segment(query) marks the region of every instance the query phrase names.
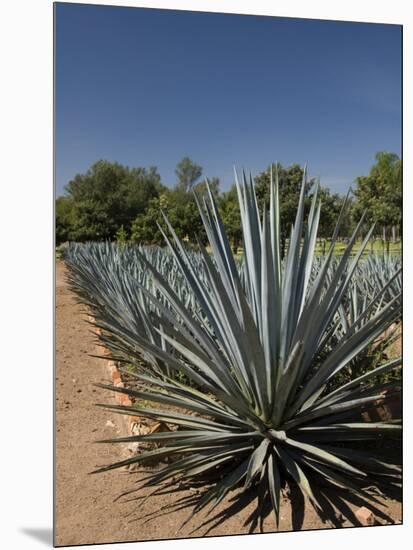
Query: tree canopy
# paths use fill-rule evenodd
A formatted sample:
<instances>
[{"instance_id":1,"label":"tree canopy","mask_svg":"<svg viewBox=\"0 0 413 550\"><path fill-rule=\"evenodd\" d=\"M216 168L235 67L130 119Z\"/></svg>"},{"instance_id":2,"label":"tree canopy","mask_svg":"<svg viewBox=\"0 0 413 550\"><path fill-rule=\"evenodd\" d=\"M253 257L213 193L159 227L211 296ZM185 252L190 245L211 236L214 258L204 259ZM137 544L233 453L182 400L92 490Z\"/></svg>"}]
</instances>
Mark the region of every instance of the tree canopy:
<instances>
[{"instance_id":1,"label":"tree canopy","mask_svg":"<svg viewBox=\"0 0 413 550\"><path fill-rule=\"evenodd\" d=\"M222 219L229 238L233 245L234 252L237 253L240 244L242 239L241 219L236 187L234 183L229 190L230 191L225 192L220 195L218 204Z\"/></svg>"},{"instance_id":2,"label":"tree canopy","mask_svg":"<svg viewBox=\"0 0 413 550\"><path fill-rule=\"evenodd\" d=\"M186 192L190 191L193 186L202 175L202 167L193 162L190 158L186 156L177 164L176 168L175 173L177 177L177 189Z\"/></svg>"},{"instance_id":3,"label":"tree canopy","mask_svg":"<svg viewBox=\"0 0 413 550\"><path fill-rule=\"evenodd\" d=\"M399 157L395 154L387 152L378 152L375 157L375 163L371 168L368 176L361 176L356 179L356 187L354 194L356 199L354 209L356 215L360 215L363 211L366 211L366 223L370 225L375 222L377 227L382 229L385 241L389 238L389 229L396 226L401 232L402 208L402 163Z\"/></svg>"},{"instance_id":4,"label":"tree canopy","mask_svg":"<svg viewBox=\"0 0 413 550\"><path fill-rule=\"evenodd\" d=\"M131 234L131 240L136 243L163 244L164 240L157 224L164 226L161 211L164 212L174 229L177 235L182 239L192 239L196 237L204 242L206 237L193 194L179 189L167 189L158 197L151 200L147 209L136 217L132 225Z\"/></svg>"},{"instance_id":5,"label":"tree canopy","mask_svg":"<svg viewBox=\"0 0 413 550\"><path fill-rule=\"evenodd\" d=\"M270 186L271 170L272 170L274 179L277 172L278 174L280 205L280 226L282 255L284 256L286 241L290 233L291 227L295 220L304 173L304 168L297 164L293 164L285 168L279 163L273 163L264 171L259 174L255 179L256 190L260 208L262 209L265 204L269 205L270 197ZM309 178L306 183L305 192L306 196L305 207L307 211L310 205L309 194L315 182L315 178Z\"/></svg>"},{"instance_id":6,"label":"tree canopy","mask_svg":"<svg viewBox=\"0 0 413 550\"><path fill-rule=\"evenodd\" d=\"M195 237L205 242L206 237L193 194L201 196L206 192L206 180L201 180L203 169L188 157L184 157L176 166L177 181L175 185L164 186L156 167L139 167L129 168L118 163L101 160L96 162L83 174L76 175L66 186L65 195L56 199L56 244L69 240L79 241L94 240L113 240L152 244L163 244L163 238L157 224L162 222L161 210L165 213L180 238L191 240ZM356 178L356 188L341 230L342 236L348 236L364 210L367 210L366 227L375 221L388 237L388 228L401 225L402 171L401 161L397 155L385 152L379 152L368 175ZM273 163L254 178L260 210L270 200L269 193L270 174L278 172L281 213L280 219L282 254L284 254L291 227L294 222L304 171L303 167L298 164L287 166ZM232 185L228 191L221 191L219 179L212 177L207 179L211 190L216 199L224 224L235 251L242 245L241 221L236 186ZM334 228L345 198L321 186L318 193L322 203L322 211L318 235L321 239L330 237ZM314 189L315 178L309 178L305 187L307 209Z\"/></svg>"},{"instance_id":7,"label":"tree canopy","mask_svg":"<svg viewBox=\"0 0 413 550\"><path fill-rule=\"evenodd\" d=\"M59 211L57 211L57 224L59 231L57 236L79 241L113 239L122 225L127 233L134 219L145 210L150 199L157 197L163 188L156 168L130 168L117 163L100 160L92 165L85 174L78 174L65 186L66 196L59 201ZM70 209L70 219L67 217Z\"/></svg>"}]
</instances>

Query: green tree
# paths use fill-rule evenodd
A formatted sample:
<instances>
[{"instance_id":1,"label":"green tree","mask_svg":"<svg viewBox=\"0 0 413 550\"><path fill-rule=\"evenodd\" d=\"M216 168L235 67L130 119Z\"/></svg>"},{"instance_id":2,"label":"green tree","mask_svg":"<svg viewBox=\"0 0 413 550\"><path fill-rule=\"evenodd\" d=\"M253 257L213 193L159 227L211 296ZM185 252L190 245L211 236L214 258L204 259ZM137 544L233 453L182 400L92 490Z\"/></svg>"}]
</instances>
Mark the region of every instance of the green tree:
<instances>
[{"instance_id":1,"label":"green tree","mask_svg":"<svg viewBox=\"0 0 413 550\"><path fill-rule=\"evenodd\" d=\"M269 205L270 197L270 182L271 166L273 171L273 177L275 177L276 170L278 170L280 206L280 216L281 250L282 255L284 257L287 238L289 237L291 227L295 220L296 214L304 172L304 169L298 164L293 164L285 168L279 163L273 163L263 172L258 175L255 179L256 193L261 211L265 203ZM310 191L315 182L314 177L306 182L305 192L307 196L306 205L307 210L310 204L308 197Z\"/></svg>"},{"instance_id":2,"label":"green tree","mask_svg":"<svg viewBox=\"0 0 413 550\"><path fill-rule=\"evenodd\" d=\"M318 193L318 198L321 202L321 208L318 232L317 238L322 247L322 252L325 253L327 249L327 244L335 229L339 215L345 201L345 197L336 193L331 193L329 188L320 186ZM339 231L339 238L348 238L351 233L353 225L351 215L352 201L349 197L349 201L346 208L346 214L341 223Z\"/></svg>"},{"instance_id":3,"label":"green tree","mask_svg":"<svg viewBox=\"0 0 413 550\"><path fill-rule=\"evenodd\" d=\"M179 238L192 241L198 239L205 243L206 241L206 236L193 194L179 189L166 189L158 198L151 201L146 211L138 215L133 222L131 238L134 242L149 244L164 244L164 240L157 224L164 226L163 220L161 214L161 210L164 212L174 229Z\"/></svg>"},{"instance_id":4,"label":"green tree","mask_svg":"<svg viewBox=\"0 0 413 550\"><path fill-rule=\"evenodd\" d=\"M118 230L116 234L116 241L122 246L124 246L126 244L128 237L128 236L127 232L122 224Z\"/></svg>"},{"instance_id":5,"label":"green tree","mask_svg":"<svg viewBox=\"0 0 413 550\"><path fill-rule=\"evenodd\" d=\"M72 239L72 234L74 223L74 207L73 200L69 197L61 196L56 199L55 217L56 223L56 244L58 245L64 242Z\"/></svg>"},{"instance_id":6,"label":"green tree","mask_svg":"<svg viewBox=\"0 0 413 550\"><path fill-rule=\"evenodd\" d=\"M366 225L370 226L374 221L376 224L376 228L382 231L382 237L388 249L390 240L390 229L395 239L396 228L401 233L402 199L402 166L400 158L395 153L383 152L378 152L375 156L375 164L371 167L369 175L356 178L356 182L357 186L354 193L356 200L354 210L355 216L360 216L363 211L366 210Z\"/></svg>"},{"instance_id":7,"label":"green tree","mask_svg":"<svg viewBox=\"0 0 413 550\"><path fill-rule=\"evenodd\" d=\"M144 211L137 215L131 226L131 241L140 244L163 244L163 240L161 232L157 224L161 221L160 216L162 200L166 195L161 195L161 196L154 198L149 201L148 206Z\"/></svg>"},{"instance_id":8,"label":"green tree","mask_svg":"<svg viewBox=\"0 0 413 550\"><path fill-rule=\"evenodd\" d=\"M208 183L212 193L215 197L218 197L220 190L220 181L218 177L211 177L213 178L208 178ZM194 185L193 188L196 192L198 195L202 197L207 191L207 186L205 181L199 183Z\"/></svg>"},{"instance_id":9,"label":"green tree","mask_svg":"<svg viewBox=\"0 0 413 550\"><path fill-rule=\"evenodd\" d=\"M242 238L241 219L236 186L234 183L228 191L223 193L219 196L219 200L218 202L220 214L228 236L232 244L234 253L237 254Z\"/></svg>"},{"instance_id":10,"label":"green tree","mask_svg":"<svg viewBox=\"0 0 413 550\"><path fill-rule=\"evenodd\" d=\"M177 164L175 171L177 178L177 183L176 187L180 190L185 192L190 191L192 187L202 175L202 167L193 162L190 158L186 156Z\"/></svg>"},{"instance_id":11,"label":"green tree","mask_svg":"<svg viewBox=\"0 0 413 550\"><path fill-rule=\"evenodd\" d=\"M73 203L73 225L71 235L72 239L81 241L86 240L114 239L122 224L126 232L130 232L131 224L138 214L144 212L150 200L158 195L162 188L160 177L155 168L129 168L120 164L101 160L93 164L85 174L79 174L66 185L66 193Z\"/></svg>"},{"instance_id":12,"label":"green tree","mask_svg":"<svg viewBox=\"0 0 413 550\"><path fill-rule=\"evenodd\" d=\"M179 238L193 240L197 238L205 242L206 235L203 226L202 222L193 194L182 191L178 189L172 191L169 196L169 202L165 212L170 222L175 229Z\"/></svg>"}]
</instances>

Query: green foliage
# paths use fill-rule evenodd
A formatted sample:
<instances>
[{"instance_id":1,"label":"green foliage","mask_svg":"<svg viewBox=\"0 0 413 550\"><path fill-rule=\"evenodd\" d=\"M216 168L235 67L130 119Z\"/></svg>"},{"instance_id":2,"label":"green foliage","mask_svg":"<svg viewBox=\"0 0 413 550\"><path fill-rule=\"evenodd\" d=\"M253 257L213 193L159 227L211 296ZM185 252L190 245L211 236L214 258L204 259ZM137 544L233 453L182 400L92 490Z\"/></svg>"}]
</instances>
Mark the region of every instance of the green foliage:
<instances>
[{"instance_id":1,"label":"green foliage","mask_svg":"<svg viewBox=\"0 0 413 550\"><path fill-rule=\"evenodd\" d=\"M193 186L194 191L199 195L204 195L207 191L208 186L215 198L219 197L220 189L220 180L216 176L211 178L205 178L205 181L198 183Z\"/></svg>"},{"instance_id":2,"label":"green foliage","mask_svg":"<svg viewBox=\"0 0 413 550\"><path fill-rule=\"evenodd\" d=\"M202 167L193 162L189 157L184 157L177 165L175 172L177 179L177 183L176 187L181 191L188 192L202 175Z\"/></svg>"},{"instance_id":3,"label":"green foliage","mask_svg":"<svg viewBox=\"0 0 413 550\"><path fill-rule=\"evenodd\" d=\"M237 190L235 184L228 191L221 194L218 201L219 211L228 237L233 247L234 254L237 254L239 246L240 246L242 239L241 218L237 194Z\"/></svg>"},{"instance_id":4,"label":"green foliage","mask_svg":"<svg viewBox=\"0 0 413 550\"><path fill-rule=\"evenodd\" d=\"M390 227L397 227L401 232L402 200L402 166L401 161L397 155L389 152L378 152L375 157L376 162L372 167L368 176L361 176L356 179L357 186L354 192L356 200L354 211L356 216L365 210L367 211L366 224L376 222L378 228L382 228L385 240L390 240Z\"/></svg>"},{"instance_id":5,"label":"green foliage","mask_svg":"<svg viewBox=\"0 0 413 550\"><path fill-rule=\"evenodd\" d=\"M327 188L320 187L319 191L319 195L322 205L322 215L320 219L319 231L318 236L321 238L329 238L333 234L335 226L341 210L345 201L345 197L335 193L331 193L329 189ZM346 237L350 236L352 231L354 228L351 222L351 217L348 215L343 221L340 231L340 237ZM348 199L347 211L351 211L352 205L352 201Z\"/></svg>"},{"instance_id":6,"label":"green foliage","mask_svg":"<svg viewBox=\"0 0 413 550\"><path fill-rule=\"evenodd\" d=\"M118 230L116 234L116 241L122 246L126 244L128 235L127 232L122 224L120 228Z\"/></svg>"},{"instance_id":7,"label":"green foliage","mask_svg":"<svg viewBox=\"0 0 413 550\"><path fill-rule=\"evenodd\" d=\"M159 197L150 200L145 211L139 214L132 223L131 230L131 242L137 243L158 244L162 242L162 235L157 225L159 221L162 200L166 200L166 192Z\"/></svg>"},{"instance_id":8,"label":"green foliage","mask_svg":"<svg viewBox=\"0 0 413 550\"><path fill-rule=\"evenodd\" d=\"M255 179L256 194L261 212L264 206L270 203L270 189L271 173L277 172L279 183L280 209L280 224L281 254L284 258L286 242L289 236L291 228L294 222L299 200L304 173L304 169L298 164L293 164L285 168L279 163L273 163L265 171L258 175ZM311 188L316 184L314 178L306 182L304 191L305 199L304 204L305 212L308 213L310 202L309 196Z\"/></svg>"},{"instance_id":9,"label":"green foliage","mask_svg":"<svg viewBox=\"0 0 413 550\"><path fill-rule=\"evenodd\" d=\"M179 188L168 193L168 201L163 211L176 229L177 235L182 239L190 239L195 240L196 237L205 242L206 236L195 200L194 194L183 191Z\"/></svg>"},{"instance_id":10,"label":"green foliage","mask_svg":"<svg viewBox=\"0 0 413 550\"><path fill-rule=\"evenodd\" d=\"M74 212L74 205L73 200L69 197L58 197L56 200L55 212L56 222L56 244L58 245L62 243L73 239L72 230L75 221Z\"/></svg>"},{"instance_id":11,"label":"green foliage","mask_svg":"<svg viewBox=\"0 0 413 550\"><path fill-rule=\"evenodd\" d=\"M185 239L196 237L204 242L206 237L193 193L184 191L179 188L165 190L160 197L152 200L149 204L147 210L136 217L132 225L131 240L136 243L149 244L164 244L163 237L159 229L158 224L162 224L161 212L165 213L174 225L176 231L180 238Z\"/></svg>"},{"instance_id":12,"label":"green foliage","mask_svg":"<svg viewBox=\"0 0 413 550\"><path fill-rule=\"evenodd\" d=\"M371 423L361 415L378 401L385 403L400 391L398 383L381 384L377 378L399 367L400 359L383 362L369 372L333 387L331 383L372 343L400 318L400 292L388 280L361 303L348 330L342 330L342 310L351 294L362 252L368 241L369 233L354 258L350 256L363 220L359 222L341 259L334 259L333 251L345 210L340 215L327 253L314 270L314 254L320 217L317 187L314 192L307 217L304 211L308 186L304 176L286 258L281 260L280 195L277 174L270 180L269 209L264 208L261 220L252 180L236 180L244 244L244 260L241 267L236 263L212 192L198 205L211 250L210 256L201 244L199 255L188 250L166 217L164 235L176 273L146 249L133 250L140 267L133 274L97 250L116 276L107 281L95 276L102 271L90 262L82 249L75 249L68 258L74 287L84 302L94 304L100 313L97 323L103 330L103 339L116 358L136 365L137 388L103 387L159 405L147 408L101 405L118 413L142 415L171 425L172 431L117 439L108 442L146 441L159 444L154 449L97 470L101 472L166 456L176 460L147 475L141 485L174 491L179 480L181 487L206 484L199 494L177 500L176 507L192 507L190 517L210 505L212 511L230 492L235 500L206 522L220 522L254 500L255 506L248 520L252 529L272 509L278 523L282 486L296 487L321 516L339 525L330 500L332 492L338 499L371 506L375 499L372 489L398 491L401 469L396 459L361 451L359 445L390 436L400 443L400 419ZM339 507L351 522L354 516L348 506ZM184 374L187 381L178 381L172 374ZM105 295L105 288L117 287Z\"/></svg>"},{"instance_id":13,"label":"green foliage","mask_svg":"<svg viewBox=\"0 0 413 550\"><path fill-rule=\"evenodd\" d=\"M176 173L178 177L178 184L172 189L164 189L161 195L150 201L146 210L138 215L132 223L131 238L132 242L148 244L163 244L163 238L158 224L162 224L161 211L165 213L173 224L178 235L181 239L197 238L204 242L206 237L192 190L199 194L205 193L207 182L196 183L202 172L202 168L192 162L190 158L186 157L177 165ZM209 180L209 186L214 196L219 196L219 179L215 177Z\"/></svg>"},{"instance_id":14,"label":"green foliage","mask_svg":"<svg viewBox=\"0 0 413 550\"><path fill-rule=\"evenodd\" d=\"M163 239L158 227L160 211L164 210L173 224L179 237L185 239L198 235L201 240L205 241L205 234L192 192L202 195L206 193L206 182L198 182L203 169L188 157L184 157L176 167L178 182L174 189L164 187L155 168L129 168L116 163L98 161L84 174L77 175L66 187L66 196L56 199L56 244L71 240L79 241L94 240L113 240L122 226L134 242L143 243L162 244ZM362 229L365 233L374 219L379 232L383 228L383 236L388 242L391 226L394 237L397 229L401 232L401 162L396 155L389 153L377 153L376 162L369 175L358 178L354 201L348 200L348 213L341 226L340 236L346 238L350 235L363 211L368 209ZM303 169L297 163L285 168L279 163L271 166L255 178L256 191L260 213L269 202L271 169L278 172L281 205L280 210L280 224L281 256L284 257L299 198ZM236 252L242 244L242 228L236 188L234 185L228 192L220 193L219 178L209 179L209 187L217 202L229 239ZM320 251L325 252L328 239L345 198L320 187L318 192L323 204L323 214L320 220L318 236ZM314 178L306 183L304 210L308 214L314 182ZM341 253L345 246L338 243L335 251ZM378 248L371 240L370 251Z\"/></svg>"},{"instance_id":15,"label":"green foliage","mask_svg":"<svg viewBox=\"0 0 413 550\"><path fill-rule=\"evenodd\" d=\"M70 238L77 241L114 239L122 224L127 233L130 229L131 224L138 214L144 212L150 199L157 197L162 187L160 181L160 177L155 168L129 168L116 163L111 163L107 161L98 161L84 174L79 174L66 185L66 193L73 206L71 218ZM59 219L56 224L60 232Z\"/></svg>"}]
</instances>

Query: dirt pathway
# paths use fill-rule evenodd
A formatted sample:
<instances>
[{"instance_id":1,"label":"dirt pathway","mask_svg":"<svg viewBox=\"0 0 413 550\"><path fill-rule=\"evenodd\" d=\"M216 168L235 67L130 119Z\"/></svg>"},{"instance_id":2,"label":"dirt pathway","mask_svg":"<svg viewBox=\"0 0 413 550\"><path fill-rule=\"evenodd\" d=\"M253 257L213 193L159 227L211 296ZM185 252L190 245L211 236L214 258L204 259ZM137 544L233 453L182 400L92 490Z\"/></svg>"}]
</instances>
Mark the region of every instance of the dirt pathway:
<instances>
[{"instance_id":1,"label":"dirt pathway","mask_svg":"<svg viewBox=\"0 0 413 550\"><path fill-rule=\"evenodd\" d=\"M95 337L85 321L87 313L84 307L77 304L65 281L65 268L63 262L58 262L56 269L56 494L56 544L60 546L121 541L152 540L204 535L206 528L191 534L192 529L203 521L191 522L178 533L178 529L189 511L179 511L163 515L161 519L147 522L142 519L143 515L159 511L161 507L174 502L175 496L153 496L144 502L138 501L122 503L113 500L123 492L133 488L133 483L143 476L145 472L131 473L119 470L95 475L88 474L97 467L128 457L127 449L114 445L97 445L94 441L118 436L125 433L125 425L122 417L94 406L94 403L114 403L111 393L92 386L98 382L109 382L109 377L104 361L88 356L95 353ZM228 535L248 532L243 523L255 506L251 505L226 522L211 530L208 535ZM293 529L290 505L284 500L282 507L280 529L284 531ZM303 529L326 528L310 508L304 518ZM398 523L400 516L400 504L392 502L392 515ZM265 531L275 531L275 525L271 516L265 523Z\"/></svg>"},{"instance_id":2,"label":"dirt pathway","mask_svg":"<svg viewBox=\"0 0 413 550\"><path fill-rule=\"evenodd\" d=\"M114 475L110 472L98 475L88 475L96 466L123 458L122 449L116 446L96 445L93 441L119 435L123 428L123 418L109 413L92 405L97 402L110 402L112 397L108 392L94 387L93 383L110 381L103 361L87 356L95 351L95 340L85 321L85 310L75 302L75 296L69 291L64 278L65 271L63 262L58 262L56 270L56 488L56 545L64 545L136 539L136 533L124 517L123 509L112 500L129 486L124 475Z\"/></svg>"},{"instance_id":3,"label":"dirt pathway","mask_svg":"<svg viewBox=\"0 0 413 550\"><path fill-rule=\"evenodd\" d=\"M113 501L122 493L133 488L134 483L145 475L143 471L132 473L122 470L93 475L88 474L97 467L124 459L131 455L122 445L99 445L93 441L125 435L125 424L122 417L94 406L95 403L115 403L111 393L93 386L99 382L110 382L108 372L104 361L88 356L96 352L96 338L86 322L87 310L76 302L76 298L67 285L65 278L66 269L63 263L58 261L56 271L56 519L56 544L60 546L121 541L148 540L188 537L195 526L190 524L179 533L178 528L188 514L186 510L162 516L161 521L145 522L134 517L160 511L161 506L173 503L174 496L153 496L143 504L139 501L122 503ZM241 526L248 514L242 513L234 520L213 530L210 534L233 534L247 531ZM145 490L140 495L148 494ZM200 536L199 532L191 535Z\"/></svg>"}]
</instances>

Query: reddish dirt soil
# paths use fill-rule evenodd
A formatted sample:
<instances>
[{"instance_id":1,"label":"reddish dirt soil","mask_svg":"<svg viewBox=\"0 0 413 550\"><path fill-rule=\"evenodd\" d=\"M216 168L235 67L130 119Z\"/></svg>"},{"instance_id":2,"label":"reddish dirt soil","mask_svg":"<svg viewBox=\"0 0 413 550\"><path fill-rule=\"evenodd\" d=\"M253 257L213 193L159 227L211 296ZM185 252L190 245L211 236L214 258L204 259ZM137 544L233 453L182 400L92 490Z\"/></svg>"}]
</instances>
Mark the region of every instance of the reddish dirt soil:
<instances>
[{"instance_id":1,"label":"reddish dirt soil","mask_svg":"<svg viewBox=\"0 0 413 550\"><path fill-rule=\"evenodd\" d=\"M179 532L179 527L191 510L179 511L167 514L148 522L142 516L160 511L161 507L174 502L177 497L173 495L151 497L144 501L115 502L116 497L125 491L132 489L135 483L145 475L144 470L135 471L117 470L101 474L89 475L96 467L111 463L131 456L126 446L94 444L96 440L125 435L126 427L123 417L94 406L95 403L114 403L112 395L107 391L94 387L94 383L110 381L105 361L89 356L96 353L96 338L87 322L87 310L77 303L65 280L65 267L63 262L57 262L56 273L56 474L55 544L59 546L125 541L169 539L205 536L207 527L194 531L202 522L203 516L196 521L192 520ZM247 533L248 529L242 525L255 506L251 505L208 532L210 536ZM299 514L284 498L281 511L280 531L291 531ZM307 505L301 529L322 529L327 527L315 514ZM392 523L400 523L401 507L396 501L386 500L387 507L379 506L392 518ZM264 524L264 532L276 531L274 519L269 515ZM147 495L148 491L144 490L138 495ZM215 509L219 512L226 502ZM380 518L379 523L387 523ZM350 526L347 521L342 526Z\"/></svg>"}]
</instances>

